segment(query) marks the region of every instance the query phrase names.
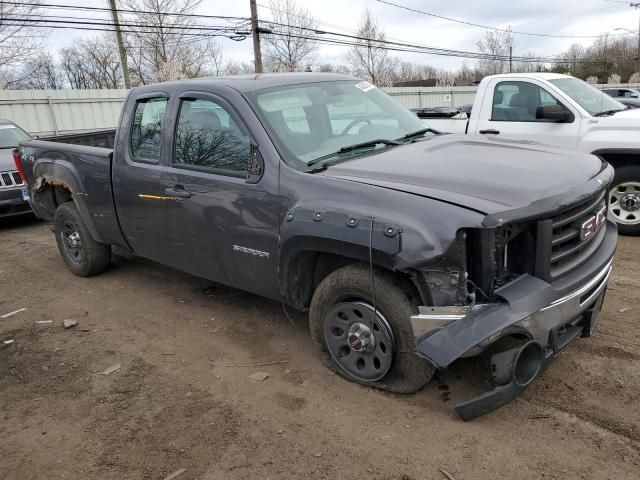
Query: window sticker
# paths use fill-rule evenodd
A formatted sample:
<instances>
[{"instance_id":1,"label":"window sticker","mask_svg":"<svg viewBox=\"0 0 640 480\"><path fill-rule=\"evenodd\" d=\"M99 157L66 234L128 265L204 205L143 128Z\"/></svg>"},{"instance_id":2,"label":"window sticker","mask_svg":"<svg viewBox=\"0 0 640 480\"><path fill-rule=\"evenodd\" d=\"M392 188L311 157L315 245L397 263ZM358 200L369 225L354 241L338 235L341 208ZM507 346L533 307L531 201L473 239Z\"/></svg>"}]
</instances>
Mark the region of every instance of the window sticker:
<instances>
[{"instance_id":1,"label":"window sticker","mask_svg":"<svg viewBox=\"0 0 640 480\"><path fill-rule=\"evenodd\" d=\"M367 81L362 81L362 82L355 84L355 87L363 91L363 92L367 92L377 87L374 85Z\"/></svg>"}]
</instances>

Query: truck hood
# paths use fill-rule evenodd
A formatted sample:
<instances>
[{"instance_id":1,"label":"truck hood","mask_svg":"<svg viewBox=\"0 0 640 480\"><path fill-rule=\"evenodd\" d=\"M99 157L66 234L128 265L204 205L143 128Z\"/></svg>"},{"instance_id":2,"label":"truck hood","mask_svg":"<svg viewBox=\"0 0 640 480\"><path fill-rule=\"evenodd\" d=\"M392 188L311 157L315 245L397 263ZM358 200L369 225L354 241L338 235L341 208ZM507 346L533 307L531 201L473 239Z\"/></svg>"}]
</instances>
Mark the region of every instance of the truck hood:
<instances>
[{"instance_id":1,"label":"truck hood","mask_svg":"<svg viewBox=\"0 0 640 480\"><path fill-rule=\"evenodd\" d=\"M330 166L323 175L366 184L397 190L454 204L485 214L493 214L510 210L523 209L540 200L560 195L583 184L597 175L603 169L602 160L592 155L558 149L530 142L479 138L457 135L440 135L432 138L397 147L388 147L380 152Z\"/></svg>"},{"instance_id":2,"label":"truck hood","mask_svg":"<svg viewBox=\"0 0 640 480\"><path fill-rule=\"evenodd\" d=\"M609 117L597 117L600 119L617 119L615 118L624 119L635 119L637 125L640 125L640 108L632 108L617 113ZM640 104L640 101L637 102Z\"/></svg>"}]
</instances>

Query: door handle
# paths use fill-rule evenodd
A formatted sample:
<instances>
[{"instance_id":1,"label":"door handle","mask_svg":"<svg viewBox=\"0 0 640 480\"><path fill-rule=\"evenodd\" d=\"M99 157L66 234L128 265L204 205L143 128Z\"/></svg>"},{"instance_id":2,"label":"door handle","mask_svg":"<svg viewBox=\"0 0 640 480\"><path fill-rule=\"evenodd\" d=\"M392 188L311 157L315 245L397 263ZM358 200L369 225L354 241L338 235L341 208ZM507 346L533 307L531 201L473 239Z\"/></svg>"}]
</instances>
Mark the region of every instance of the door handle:
<instances>
[{"instance_id":1,"label":"door handle","mask_svg":"<svg viewBox=\"0 0 640 480\"><path fill-rule=\"evenodd\" d=\"M173 197L177 199L184 199L192 197L192 193L184 189L184 188L180 186L176 186L172 188L166 188L165 190L165 194Z\"/></svg>"},{"instance_id":2,"label":"door handle","mask_svg":"<svg viewBox=\"0 0 640 480\"><path fill-rule=\"evenodd\" d=\"M496 135L500 134L500 131L493 129L487 129L485 130L481 130L477 133L482 134L492 134Z\"/></svg>"}]
</instances>

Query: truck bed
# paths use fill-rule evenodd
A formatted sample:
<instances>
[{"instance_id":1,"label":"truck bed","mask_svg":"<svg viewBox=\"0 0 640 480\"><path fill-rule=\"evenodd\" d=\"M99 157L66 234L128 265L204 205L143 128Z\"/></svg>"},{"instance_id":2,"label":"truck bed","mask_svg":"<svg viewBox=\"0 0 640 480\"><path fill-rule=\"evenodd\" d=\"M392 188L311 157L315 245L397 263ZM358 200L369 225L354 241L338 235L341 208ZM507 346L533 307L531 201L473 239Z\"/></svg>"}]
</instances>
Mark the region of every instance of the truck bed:
<instances>
[{"instance_id":1,"label":"truck bed","mask_svg":"<svg viewBox=\"0 0 640 480\"><path fill-rule=\"evenodd\" d=\"M94 239L102 243L120 245L124 244L117 220L113 198L111 178L111 166L115 136L115 130L103 130L86 133L54 137L38 140L29 140L20 144L23 167L31 193L31 201L32 207L37 216L46 220L53 220L57 205L65 199L57 198L58 193L55 187L59 185L70 191L77 206Z\"/></svg>"},{"instance_id":2,"label":"truck bed","mask_svg":"<svg viewBox=\"0 0 640 480\"><path fill-rule=\"evenodd\" d=\"M107 129L103 130L95 130L87 132L54 136L44 137L39 138L39 140L60 143L107 148L112 149L115 142L116 129Z\"/></svg>"}]
</instances>

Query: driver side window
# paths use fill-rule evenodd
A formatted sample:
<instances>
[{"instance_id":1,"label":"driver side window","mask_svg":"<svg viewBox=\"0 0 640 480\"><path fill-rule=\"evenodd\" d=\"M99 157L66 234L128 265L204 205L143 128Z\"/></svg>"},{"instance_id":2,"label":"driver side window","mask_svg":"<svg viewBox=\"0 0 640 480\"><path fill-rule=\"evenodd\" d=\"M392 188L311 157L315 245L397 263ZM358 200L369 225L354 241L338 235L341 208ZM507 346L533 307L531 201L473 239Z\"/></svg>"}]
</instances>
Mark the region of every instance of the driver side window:
<instances>
[{"instance_id":1,"label":"driver side window","mask_svg":"<svg viewBox=\"0 0 640 480\"><path fill-rule=\"evenodd\" d=\"M538 107L551 105L558 105L560 104L554 96L541 87L529 82L510 81L499 83L495 86L491 121L534 122L545 121L537 118L537 111Z\"/></svg>"}]
</instances>

